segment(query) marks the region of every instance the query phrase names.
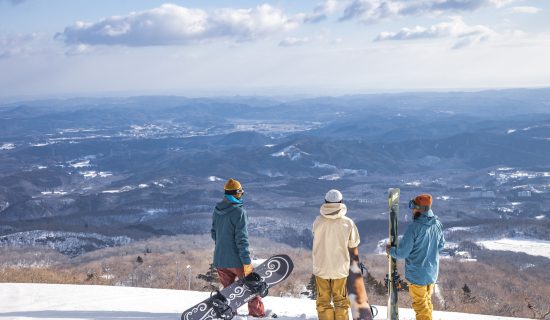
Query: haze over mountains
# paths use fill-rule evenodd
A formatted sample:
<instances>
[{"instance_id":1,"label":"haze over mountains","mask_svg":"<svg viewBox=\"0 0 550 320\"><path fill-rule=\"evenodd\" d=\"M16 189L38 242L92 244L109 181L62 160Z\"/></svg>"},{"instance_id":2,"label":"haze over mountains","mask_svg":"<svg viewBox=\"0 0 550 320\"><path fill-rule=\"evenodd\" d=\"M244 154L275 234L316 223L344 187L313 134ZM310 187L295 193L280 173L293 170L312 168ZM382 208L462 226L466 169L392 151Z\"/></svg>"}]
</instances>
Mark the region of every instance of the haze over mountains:
<instances>
[{"instance_id":1,"label":"haze over mountains","mask_svg":"<svg viewBox=\"0 0 550 320\"><path fill-rule=\"evenodd\" d=\"M232 176L242 181L246 190L246 205L251 218L251 234L298 246L309 246L311 237L309 229L325 193L330 188L341 188L350 209L350 216L358 221L371 250L386 233L386 192L389 187L401 187L404 202L419 192L431 192L436 199L434 209L447 227L476 225L476 229L463 229L449 238L488 239L511 235L550 241L550 182L550 89L518 89L500 91L386 94L307 98L247 97L193 98L165 96L118 98L85 98L12 103L0 106L0 242L5 247L25 243L50 245L72 256L97 248L158 235L205 233L209 231L212 207L220 198L224 180ZM407 210L403 209L400 218L407 222Z\"/></svg>"}]
</instances>

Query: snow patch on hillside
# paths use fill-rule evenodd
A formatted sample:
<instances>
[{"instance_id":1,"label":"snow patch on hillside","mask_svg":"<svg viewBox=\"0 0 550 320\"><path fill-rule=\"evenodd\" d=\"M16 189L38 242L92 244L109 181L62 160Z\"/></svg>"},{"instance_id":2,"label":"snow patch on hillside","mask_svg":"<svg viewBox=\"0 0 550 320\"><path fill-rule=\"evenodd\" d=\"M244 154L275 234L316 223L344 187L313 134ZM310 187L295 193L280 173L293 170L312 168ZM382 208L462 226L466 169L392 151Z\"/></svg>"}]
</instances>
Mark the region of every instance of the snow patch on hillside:
<instances>
[{"instance_id":1,"label":"snow patch on hillside","mask_svg":"<svg viewBox=\"0 0 550 320\"><path fill-rule=\"evenodd\" d=\"M98 177L103 178L109 177L113 175L111 172L107 172L99 171L99 172L91 170L87 170L89 171L79 171L78 173L84 177L85 178L90 179Z\"/></svg>"},{"instance_id":2,"label":"snow patch on hillside","mask_svg":"<svg viewBox=\"0 0 550 320\"><path fill-rule=\"evenodd\" d=\"M485 249L490 250L506 251L519 252L525 253L529 255L536 256L540 256L550 258L550 241L535 240L511 239L504 238L499 240L492 240L478 241L477 244L484 247Z\"/></svg>"},{"instance_id":3,"label":"snow patch on hillside","mask_svg":"<svg viewBox=\"0 0 550 320\"><path fill-rule=\"evenodd\" d=\"M90 160L75 160L68 162L69 166L70 166L74 168L80 168L91 167Z\"/></svg>"},{"instance_id":4,"label":"snow patch on hillside","mask_svg":"<svg viewBox=\"0 0 550 320\"><path fill-rule=\"evenodd\" d=\"M473 227L467 226L469 227L451 227L444 230L448 232L465 231L471 231L475 228Z\"/></svg>"},{"instance_id":5,"label":"snow patch on hillside","mask_svg":"<svg viewBox=\"0 0 550 320\"><path fill-rule=\"evenodd\" d=\"M314 161L312 168L317 168L325 170L330 170L335 173L323 175L317 179L324 180L333 181L338 180L346 176L356 176L363 177L367 176L367 170L363 169L353 169L339 168L334 165Z\"/></svg>"},{"instance_id":6,"label":"snow patch on hillside","mask_svg":"<svg viewBox=\"0 0 550 320\"><path fill-rule=\"evenodd\" d=\"M341 179L341 176L338 174L332 174L328 175L325 175L318 178L320 180L335 181Z\"/></svg>"},{"instance_id":7,"label":"snow patch on hillside","mask_svg":"<svg viewBox=\"0 0 550 320\"><path fill-rule=\"evenodd\" d=\"M4 201L0 200L0 212L1 212L7 209L10 205L11 204L7 201Z\"/></svg>"},{"instance_id":8,"label":"snow patch on hillside","mask_svg":"<svg viewBox=\"0 0 550 320\"><path fill-rule=\"evenodd\" d=\"M52 191L47 191L41 192L41 195L46 196L51 195L56 196L65 195L69 193L67 191L59 190L50 190Z\"/></svg>"},{"instance_id":9,"label":"snow patch on hillside","mask_svg":"<svg viewBox=\"0 0 550 320\"><path fill-rule=\"evenodd\" d=\"M295 161L301 159L303 155L309 155L311 154L301 151L300 149L293 145L292 145L285 148L278 152L277 152L270 154L274 157L286 157L293 161Z\"/></svg>"},{"instance_id":10,"label":"snow patch on hillside","mask_svg":"<svg viewBox=\"0 0 550 320\"><path fill-rule=\"evenodd\" d=\"M111 189L102 191L101 193L113 194L127 192L137 189L136 188L135 186L128 186L128 185L118 189Z\"/></svg>"},{"instance_id":11,"label":"snow patch on hillside","mask_svg":"<svg viewBox=\"0 0 550 320\"><path fill-rule=\"evenodd\" d=\"M15 144L11 143L2 143L4 144L0 145L0 150L11 150L15 148Z\"/></svg>"}]
</instances>

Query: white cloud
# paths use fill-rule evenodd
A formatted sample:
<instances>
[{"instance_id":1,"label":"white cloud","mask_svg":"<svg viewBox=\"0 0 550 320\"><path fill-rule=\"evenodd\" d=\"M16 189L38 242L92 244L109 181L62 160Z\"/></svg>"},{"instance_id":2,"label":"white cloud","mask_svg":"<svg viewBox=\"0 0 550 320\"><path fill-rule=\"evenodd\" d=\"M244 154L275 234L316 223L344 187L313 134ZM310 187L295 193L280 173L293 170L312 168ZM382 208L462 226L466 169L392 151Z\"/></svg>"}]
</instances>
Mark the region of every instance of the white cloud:
<instances>
[{"instance_id":1,"label":"white cloud","mask_svg":"<svg viewBox=\"0 0 550 320\"><path fill-rule=\"evenodd\" d=\"M528 14L535 14L540 12L541 10L540 8L529 6L517 6L510 8L510 11L513 13Z\"/></svg>"},{"instance_id":2,"label":"white cloud","mask_svg":"<svg viewBox=\"0 0 550 320\"><path fill-rule=\"evenodd\" d=\"M285 47L298 46L306 44L312 41L311 40L311 39L307 37L300 38L294 37L287 37L279 43L279 46Z\"/></svg>"},{"instance_id":3,"label":"white cloud","mask_svg":"<svg viewBox=\"0 0 550 320\"><path fill-rule=\"evenodd\" d=\"M213 39L226 39L234 41L248 41L269 35L291 30L299 25L299 19L287 17L282 11L267 4L260 5L250 9L220 9L209 13L201 9L191 9L172 4L165 4L150 10L130 13L124 16L113 16L94 23L78 22L71 26L65 28L64 32L55 36L72 45L111 45L144 46L181 45L206 41Z\"/></svg>"},{"instance_id":4,"label":"white cloud","mask_svg":"<svg viewBox=\"0 0 550 320\"><path fill-rule=\"evenodd\" d=\"M499 8L518 0L354 0L345 8L343 16L339 20L359 19L364 22L371 23L384 19L404 16L408 16L433 14L437 15L469 11L474 11L486 7L494 7Z\"/></svg>"},{"instance_id":5,"label":"white cloud","mask_svg":"<svg viewBox=\"0 0 550 320\"><path fill-rule=\"evenodd\" d=\"M30 55L40 50L40 46L36 44L45 36L37 33L31 33L29 34L12 34L0 35L0 58L9 58L17 56L25 56Z\"/></svg>"},{"instance_id":6,"label":"white cloud","mask_svg":"<svg viewBox=\"0 0 550 320\"><path fill-rule=\"evenodd\" d=\"M84 44L79 44L77 45L76 45L69 47L65 54L69 56L73 56L89 54L93 52L94 51L92 46Z\"/></svg>"},{"instance_id":7,"label":"white cloud","mask_svg":"<svg viewBox=\"0 0 550 320\"><path fill-rule=\"evenodd\" d=\"M304 22L312 23L316 23L324 20L328 17L326 16L337 11L341 3L337 0L325 0L325 1L317 5L314 9L312 13L305 15Z\"/></svg>"},{"instance_id":8,"label":"white cloud","mask_svg":"<svg viewBox=\"0 0 550 320\"><path fill-rule=\"evenodd\" d=\"M426 39L437 38L452 38L457 39L452 49L457 49L485 41L498 34L488 27L481 25L470 26L465 23L461 17L450 17L450 21L437 24L426 28L426 27L417 26L413 28L404 28L397 32L383 32L379 34L375 41L404 40Z\"/></svg>"}]
</instances>

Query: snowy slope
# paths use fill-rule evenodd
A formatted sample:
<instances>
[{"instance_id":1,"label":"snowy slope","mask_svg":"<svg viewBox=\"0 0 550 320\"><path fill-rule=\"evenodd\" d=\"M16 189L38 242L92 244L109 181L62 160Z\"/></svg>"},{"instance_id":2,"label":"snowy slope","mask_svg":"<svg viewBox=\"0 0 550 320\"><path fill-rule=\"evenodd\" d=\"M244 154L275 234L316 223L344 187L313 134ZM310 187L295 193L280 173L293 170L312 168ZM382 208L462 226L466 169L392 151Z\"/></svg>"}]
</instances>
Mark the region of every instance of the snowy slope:
<instances>
[{"instance_id":1,"label":"snowy slope","mask_svg":"<svg viewBox=\"0 0 550 320\"><path fill-rule=\"evenodd\" d=\"M67 320L108 319L118 320L123 319L164 319L179 320L181 312L207 297L210 294L202 292L122 287L39 284L22 284L0 283L0 319L20 320L59 319ZM271 309L281 319L316 319L315 303L313 300L288 298L266 297L264 301L267 309ZM459 320L469 319L473 320L520 319L458 313L435 312L433 320ZM400 309L400 320L414 319L414 313L409 309ZM385 319L386 307L379 307L380 315L375 319ZM246 313L246 307L238 311L241 315Z\"/></svg>"},{"instance_id":2,"label":"snowy slope","mask_svg":"<svg viewBox=\"0 0 550 320\"><path fill-rule=\"evenodd\" d=\"M550 241L535 240L519 239L512 239L502 238L504 239L494 240L478 241L477 244L480 245L489 250L509 251L525 253L529 255L547 257L545 258L550 258Z\"/></svg>"}]
</instances>

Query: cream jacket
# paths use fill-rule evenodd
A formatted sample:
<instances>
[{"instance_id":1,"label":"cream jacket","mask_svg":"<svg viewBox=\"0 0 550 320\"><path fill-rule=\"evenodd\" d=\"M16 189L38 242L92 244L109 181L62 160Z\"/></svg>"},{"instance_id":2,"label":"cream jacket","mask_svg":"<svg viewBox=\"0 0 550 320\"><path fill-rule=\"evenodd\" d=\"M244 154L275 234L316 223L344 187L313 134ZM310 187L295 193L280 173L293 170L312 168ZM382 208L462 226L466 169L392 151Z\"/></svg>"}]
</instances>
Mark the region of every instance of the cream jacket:
<instances>
[{"instance_id":1,"label":"cream jacket","mask_svg":"<svg viewBox=\"0 0 550 320\"><path fill-rule=\"evenodd\" d=\"M330 203L321 205L320 214L313 223L313 274L324 279L338 279L347 277L349 273L350 259L348 248L354 248L358 246L360 242L359 234L355 224L350 218L346 217L347 209L346 205L341 203Z\"/></svg>"}]
</instances>

